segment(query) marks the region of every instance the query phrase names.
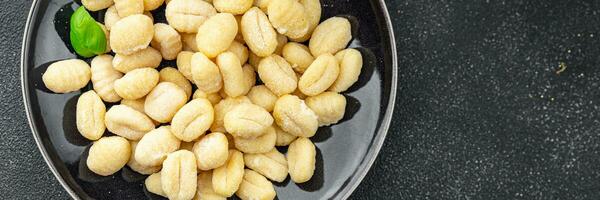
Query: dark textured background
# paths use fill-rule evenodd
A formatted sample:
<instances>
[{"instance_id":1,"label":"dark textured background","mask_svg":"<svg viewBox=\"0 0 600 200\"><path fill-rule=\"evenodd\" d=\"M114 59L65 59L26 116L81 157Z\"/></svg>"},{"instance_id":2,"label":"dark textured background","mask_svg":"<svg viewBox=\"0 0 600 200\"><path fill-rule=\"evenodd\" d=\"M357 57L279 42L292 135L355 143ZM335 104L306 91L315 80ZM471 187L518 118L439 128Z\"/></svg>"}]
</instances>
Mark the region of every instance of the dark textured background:
<instances>
[{"instance_id":1,"label":"dark textured background","mask_svg":"<svg viewBox=\"0 0 600 200\"><path fill-rule=\"evenodd\" d=\"M399 88L393 124L380 154L372 169L351 198L355 199L600 199L600 127L599 112L600 50L600 1L561 1L439 0L388 1L388 6L394 22L399 53ZM0 87L0 193L3 199L64 199L69 198L48 169L36 147L27 124L21 98L19 76L19 55L23 30L30 1L2 1L0 8ZM567 70L557 75L559 63L563 63Z\"/></svg>"}]
</instances>

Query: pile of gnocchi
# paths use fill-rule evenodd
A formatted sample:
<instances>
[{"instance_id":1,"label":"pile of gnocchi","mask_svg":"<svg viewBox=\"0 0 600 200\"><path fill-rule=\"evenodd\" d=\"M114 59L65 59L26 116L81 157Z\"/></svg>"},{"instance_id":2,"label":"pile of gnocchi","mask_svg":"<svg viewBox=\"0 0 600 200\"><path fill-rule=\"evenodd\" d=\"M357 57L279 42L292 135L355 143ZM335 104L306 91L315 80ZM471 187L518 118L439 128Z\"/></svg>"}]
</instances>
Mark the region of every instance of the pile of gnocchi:
<instances>
[{"instance_id":1,"label":"pile of gnocchi","mask_svg":"<svg viewBox=\"0 0 600 200\"><path fill-rule=\"evenodd\" d=\"M346 18L332 17L321 22L321 5L319 0L165 0L82 0L83 7L91 11L100 11L106 8L103 27L109 48L105 54L95 56L89 64L84 60L72 59L55 62L48 67L42 77L45 87L56 93L67 93L81 90L91 81L93 89L82 94L78 99L76 109L76 127L83 137L93 141L86 163L90 171L102 176L110 176L126 166L139 173L146 175L145 188L150 192L172 199L224 199L235 194L242 199L275 199L276 193L270 181L283 182L289 175L294 183L302 183L310 180L315 169L316 149L310 139L320 126L333 125L343 118L347 99L341 94L357 81L362 67L362 56L358 50L347 47L352 38L351 24ZM166 23L154 23L150 11L161 7L166 2ZM162 60L176 60L176 67L161 66ZM286 154L280 152L275 146L288 146Z\"/></svg>"}]
</instances>

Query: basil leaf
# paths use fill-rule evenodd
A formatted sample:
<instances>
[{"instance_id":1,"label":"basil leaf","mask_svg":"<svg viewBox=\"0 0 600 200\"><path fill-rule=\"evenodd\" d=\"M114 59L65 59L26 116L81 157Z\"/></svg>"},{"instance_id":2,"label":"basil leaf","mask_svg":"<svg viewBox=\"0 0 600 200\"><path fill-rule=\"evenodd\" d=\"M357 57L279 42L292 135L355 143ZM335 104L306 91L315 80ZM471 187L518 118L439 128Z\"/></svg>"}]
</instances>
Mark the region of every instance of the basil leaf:
<instances>
[{"instance_id":1,"label":"basil leaf","mask_svg":"<svg viewBox=\"0 0 600 200\"><path fill-rule=\"evenodd\" d=\"M71 43L75 50L77 54L81 56L86 58L105 53L106 49L106 35L102 29L94 19L87 11L82 5L72 15L70 21L70 37Z\"/></svg>"}]
</instances>

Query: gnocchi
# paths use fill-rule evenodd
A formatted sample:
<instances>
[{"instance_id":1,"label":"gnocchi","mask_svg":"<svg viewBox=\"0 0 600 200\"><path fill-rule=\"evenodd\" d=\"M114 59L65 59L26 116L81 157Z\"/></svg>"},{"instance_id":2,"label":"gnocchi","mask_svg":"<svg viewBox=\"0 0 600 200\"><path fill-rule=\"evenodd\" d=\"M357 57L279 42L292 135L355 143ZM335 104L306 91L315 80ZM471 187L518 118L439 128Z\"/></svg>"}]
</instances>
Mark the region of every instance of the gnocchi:
<instances>
[{"instance_id":1,"label":"gnocchi","mask_svg":"<svg viewBox=\"0 0 600 200\"><path fill-rule=\"evenodd\" d=\"M103 101L111 103L117 102L121 100L121 97L115 92L114 87L114 82L119 79L124 75L112 67L113 56L109 55L101 55L95 57L91 62L91 80L94 90Z\"/></svg>"},{"instance_id":2,"label":"gnocchi","mask_svg":"<svg viewBox=\"0 0 600 200\"><path fill-rule=\"evenodd\" d=\"M235 137L254 138L264 134L271 126L274 120L270 114L263 108L259 106L249 103L243 103L238 105L228 112L227 113L224 118L224 123L225 129Z\"/></svg>"},{"instance_id":3,"label":"gnocchi","mask_svg":"<svg viewBox=\"0 0 600 200\"><path fill-rule=\"evenodd\" d=\"M254 171L246 169L244 173L243 179L236 194L240 199L245 200L271 200L275 198L276 194L272 183L268 181L265 177Z\"/></svg>"},{"instance_id":4,"label":"gnocchi","mask_svg":"<svg viewBox=\"0 0 600 200\"><path fill-rule=\"evenodd\" d=\"M161 171L161 186L163 191L169 199L192 199L196 193L197 183L197 169L195 156L192 152L185 150L179 150L169 154L163 163L163 167Z\"/></svg>"},{"instance_id":5,"label":"gnocchi","mask_svg":"<svg viewBox=\"0 0 600 200\"><path fill-rule=\"evenodd\" d=\"M97 11L105 9L113 5L114 4L113 0L82 0L81 2L86 9L92 11Z\"/></svg>"},{"instance_id":6,"label":"gnocchi","mask_svg":"<svg viewBox=\"0 0 600 200\"><path fill-rule=\"evenodd\" d=\"M273 114L275 121L280 128L290 134L301 137L311 137L315 134L318 127L318 116L306 105L304 101L300 99L296 96L290 95L286 95L279 98L276 103L274 107Z\"/></svg>"},{"instance_id":7,"label":"gnocchi","mask_svg":"<svg viewBox=\"0 0 600 200\"><path fill-rule=\"evenodd\" d=\"M185 78L183 74L178 71L177 69L170 67L166 67L159 71L159 83L162 82L170 82L175 84L181 88L185 92L187 97L186 100L193 95L192 94L192 86L189 81Z\"/></svg>"},{"instance_id":8,"label":"gnocchi","mask_svg":"<svg viewBox=\"0 0 600 200\"><path fill-rule=\"evenodd\" d=\"M153 122L144 114L128 106L122 105L115 105L108 110L105 115L105 124L107 129L111 132L115 134L126 138L130 140L137 140L141 139L143 135L147 132L151 130L155 127Z\"/></svg>"},{"instance_id":9,"label":"gnocchi","mask_svg":"<svg viewBox=\"0 0 600 200\"><path fill-rule=\"evenodd\" d=\"M333 17L321 22L315 29L309 41L309 48L313 56L319 56L326 53L333 54L337 53L340 50L344 49L352 38L351 31L351 25L349 21L345 18L339 17Z\"/></svg>"},{"instance_id":10,"label":"gnocchi","mask_svg":"<svg viewBox=\"0 0 600 200\"><path fill-rule=\"evenodd\" d=\"M135 160L142 165L147 166L160 166L170 153L177 151L180 147L181 141L174 136L171 131L169 126L163 126L148 132L140 139L135 150Z\"/></svg>"},{"instance_id":11,"label":"gnocchi","mask_svg":"<svg viewBox=\"0 0 600 200\"><path fill-rule=\"evenodd\" d=\"M115 5L115 7L120 17L126 17L137 14L142 14L144 10L144 0L113 0Z\"/></svg>"},{"instance_id":12,"label":"gnocchi","mask_svg":"<svg viewBox=\"0 0 600 200\"><path fill-rule=\"evenodd\" d=\"M193 76L192 75L191 66L192 57L195 53L188 51L181 51L177 56L177 60L176 62L177 68L181 73L187 79L192 82L194 82Z\"/></svg>"},{"instance_id":13,"label":"gnocchi","mask_svg":"<svg viewBox=\"0 0 600 200\"><path fill-rule=\"evenodd\" d=\"M43 82L47 88L53 92L58 93L67 93L75 91L80 89L86 86L90 80L91 76L90 66L86 62L82 60L76 59L69 59L52 63L46 70L42 77Z\"/></svg>"},{"instance_id":14,"label":"gnocchi","mask_svg":"<svg viewBox=\"0 0 600 200\"><path fill-rule=\"evenodd\" d=\"M214 58L221 53L227 49L231 44L236 36L238 31L238 27L237 22L232 14L226 13L219 13L212 16L204 23L198 28L198 32L196 35L196 41L198 50L208 57L210 58Z\"/></svg>"},{"instance_id":15,"label":"gnocchi","mask_svg":"<svg viewBox=\"0 0 600 200\"><path fill-rule=\"evenodd\" d=\"M101 138L93 143L89 150L89 153L86 162L87 167L93 172L99 175L103 176L107 176L111 175L115 173L125 166L130 156L131 152L131 148L129 142L125 139L121 137L117 136L113 136L109 137L105 137Z\"/></svg>"},{"instance_id":16,"label":"gnocchi","mask_svg":"<svg viewBox=\"0 0 600 200\"><path fill-rule=\"evenodd\" d=\"M215 192L220 195L226 197L230 197L238 190L239 186L242 181L244 174L244 161L242 153L234 149L230 149L228 153L228 157L225 164L213 170L212 185Z\"/></svg>"},{"instance_id":17,"label":"gnocchi","mask_svg":"<svg viewBox=\"0 0 600 200\"><path fill-rule=\"evenodd\" d=\"M140 163L136 160L135 156L135 152L137 148L138 141L130 141L131 149L131 155L127 164L132 170L137 172L141 174L148 175L156 173L160 171L161 167L162 166L147 166Z\"/></svg>"},{"instance_id":18,"label":"gnocchi","mask_svg":"<svg viewBox=\"0 0 600 200\"><path fill-rule=\"evenodd\" d=\"M101 138L104 133L106 128L104 123L104 119L106 111L106 107L98 95L92 90L84 93L78 98L76 109L76 122L77 128L81 135L90 140L97 140Z\"/></svg>"},{"instance_id":19,"label":"gnocchi","mask_svg":"<svg viewBox=\"0 0 600 200\"><path fill-rule=\"evenodd\" d=\"M318 117L319 126L327 126L336 123L344 117L345 110L346 106L346 99L344 96L334 92L325 92L315 96L307 97L305 101L307 106L312 110L313 110Z\"/></svg>"},{"instance_id":20,"label":"gnocchi","mask_svg":"<svg viewBox=\"0 0 600 200\"><path fill-rule=\"evenodd\" d=\"M183 141L190 142L198 138L204 134L210 127L214 120L214 111L212 106L210 102L205 99L201 98L199 99L195 99L191 101L185 105L177 112L173 118L172 123L172 131L176 137Z\"/></svg>"},{"instance_id":21,"label":"gnocchi","mask_svg":"<svg viewBox=\"0 0 600 200\"><path fill-rule=\"evenodd\" d=\"M291 42L286 44L283 48L282 52L282 56L290 63L295 72L302 73L311 65L315 58L311 54L309 48L304 45L299 43Z\"/></svg>"},{"instance_id":22,"label":"gnocchi","mask_svg":"<svg viewBox=\"0 0 600 200\"><path fill-rule=\"evenodd\" d=\"M200 91L201 90L207 93L214 93L219 91L223 86L223 79L220 70L219 66L212 61L202 53L198 52L193 54L191 61L191 74L194 82Z\"/></svg>"},{"instance_id":23,"label":"gnocchi","mask_svg":"<svg viewBox=\"0 0 600 200\"><path fill-rule=\"evenodd\" d=\"M120 72L125 73L129 72L135 69L144 68L157 68L160 64L162 57L159 51L151 47L143 49L129 55L120 54L116 54L112 62L113 68Z\"/></svg>"},{"instance_id":24,"label":"gnocchi","mask_svg":"<svg viewBox=\"0 0 600 200\"><path fill-rule=\"evenodd\" d=\"M169 82L162 82L157 85L146 97L144 107L145 113L151 118L159 122L164 123L170 122L178 110L185 105L188 99L185 92L180 87L173 83Z\"/></svg>"},{"instance_id":25,"label":"gnocchi","mask_svg":"<svg viewBox=\"0 0 600 200\"><path fill-rule=\"evenodd\" d=\"M226 197L216 193L213 188L212 183L213 172L211 171L201 171L198 175L197 182L197 186L196 195L193 200L226 200Z\"/></svg>"},{"instance_id":26,"label":"gnocchi","mask_svg":"<svg viewBox=\"0 0 600 200\"><path fill-rule=\"evenodd\" d=\"M269 2L268 8L269 19L275 29L281 34L285 35L290 38L300 38L307 34L309 27L307 16L306 17L304 6L300 3L295 0L273 0Z\"/></svg>"},{"instance_id":27,"label":"gnocchi","mask_svg":"<svg viewBox=\"0 0 600 200\"><path fill-rule=\"evenodd\" d=\"M134 53L140 50L147 48L151 41L154 35L154 28L153 24L152 19L144 15L140 14L136 14L126 17L125 17L118 21L112 26L110 34L110 42L112 50L117 54L129 55Z\"/></svg>"},{"instance_id":28,"label":"gnocchi","mask_svg":"<svg viewBox=\"0 0 600 200\"><path fill-rule=\"evenodd\" d=\"M158 84L159 78L159 73L155 69L149 68L139 68L131 71L125 74L122 78L118 79L114 82L114 88L116 93L124 99L138 99L143 97L147 94Z\"/></svg>"},{"instance_id":29,"label":"gnocchi","mask_svg":"<svg viewBox=\"0 0 600 200\"><path fill-rule=\"evenodd\" d=\"M182 44L181 37L177 31L169 25L162 23L158 23L154 25L154 36L151 42L151 46L159 50L161 54L163 59L168 60L172 60L176 58L179 53L182 49Z\"/></svg>"},{"instance_id":30,"label":"gnocchi","mask_svg":"<svg viewBox=\"0 0 600 200\"><path fill-rule=\"evenodd\" d=\"M265 86L269 88L272 92L279 96L291 93L297 88L298 80L295 73L287 61L281 57L277 55L271 55L261 60L258 66L258 72L260 79L264 82Z\"/></svg>"},{"instance_id":31,"label":"gnocchi","mask_svg":"<svg viewBox=\"0 0 600 200\"><path fill-rule=\"evenodd\" d=\"M263 108L268 112L271 112L278 98L279 97L269 90L266 86L263 85L253 86L252 88L247 95L247 96L253 104L257 105Z\"/></svg>"},{"instance_id":32,"label":"gnocchi","mask_svg":"<svg viewBox=\"0 0 600 200\"><path fill-rule=\"evenodd\" d=\"M194 144L193 148L193 152L196 156L198 169L206 171L222 166L227 160L228 154L228 141L226 136L222 133L217 132L213 132L202 137L199 141Z\"/></svg>"},{"instance_id":33,"label":"gnocchi","mask_svg":"<svg viewBox=\"0 0 600 200\"><path fill-rule=\"evenodd\" d=\"M234 15L237 15L244 14L251 6L252 8L253 0L213 0L213 4L217 11L224 13L230 13Z\"/></svg>"},{"instance_id":34,"label":"gnocchi","mask_svg":"<svg viewBox=\"0 0 600 200\"><path fill-rule=\"evenodd\" d=\"M288 174L287 160L286 160L285 156L274 148L270 151L265 153L259 154L244 154L244 162L247 167L261 174L267 178L274 181L279 182L283 182Z\"/></svg>"},{"instance_id":35,"label":"gnocchi","mask_svg":"<svg viewBox=\"0 0 600 200\"><path fill-rule=\"evenodd\" d=\"M240 62L238 58L234 53L229 52L225 52L220 54L217 58L217 64L223 80L223 88L225 93L230 97L237 97L242 95L247 91L243 86L245 85L244 80L244 73Z\"/></svg>"},{"instance_id":36,"label":"gnocchi","mask_svg":"<svg viewBox=\"0 0 600 200\"><path fill-rule=\"evenodd\" d=\"M194 33L198 32L198 28L208 19L213 15L217 14L215 8L211 4L201 0L173 0L167 4L165 14L167 20L170 26L174 27L178 32L189 33Z\"/></svg>"},{"instance_id":37,"label":"gnocchi","mask_svg":"<svg viewBox=\"0 0 600 200\"><path fill-rule=\"evenodd\" d=\"M161 195L159 196L167 197L165 193L164 193L162 189L161 178L161 172L156 172L158 173L154 173L147 177L144 182L145 188L150 192L154 194Z\"/></svg>"},{"instance_id":38,"label":"gnocchi","mask_svg":"<svg viewBox=\"0 0 600 200\"><path fill-rule=\"evenodd\" d=\"M276 49L278 45L277 35L265 13L263 13L260 9L256 8L252 8L244 14L241 20L241 25L240 29L246 43L252 52L259 56L265 57L271 55Z\"/></svg>"},{"instance_id":39,"label":"gnocchi","mask_svg":"<svg viewBox=\"0 0 600 200\"><path fill-rule=\"evenodd\" d=\"M224 125L224 119L226 114L236 106L242 103L251 103L251 101L245 96L240 96L242 97L232 98L230 97L222 100L217 104L214 107L215 116L214 121L210 129L211 131L216 132L226 132Z\"/></svg>"},{"instance_id":40,"label":"gnocchi","mask_svg":"<svg viewBox=\"0 0 600 200\"><path fill-rule=\"evenodd\" d=\"M300 78L298 82L298 89L303 93L309 96L314 96L319 94L323 92L329 88L333 84L337 78L339 73L339 67L337 59L332 55L327 53L317 57L314 62L310 65Z\"/></svg>"},{"instance_id":41,"label":"gnocchi","mask_svg":"<svg viewBox=\"0 0 600 200\"><path fill-rule=\"evenodd\" d=\"M363 63L362 55L358 50L354 49L346 49L338 52L335 56L339 63L339 74L335 81L329 89L330 91L339 92L343 92L345 91L356 82L358 81L361 70Z\"/></svg>"},{"instance_id":42,"label":"gnocchi","mask_svg":"<svg viewBox=\"0 0 600 200\"><path fill-rule=\"evenodd\" d=\"M313 176L315 168L316 158L316 150L314 145L308 138L300 137L290 144L288 148L287 156L287 160L289 172L291 179L296 183L302 183L308 181Z\"/></svg>"},{"instance_id":43,"label":"gnocchi","mask_svg":"<svg viewBox=\"0 0 600 200\"><path fill-rule=\"evenodd\" d=\"M272 150L275 146L276 139L276 135L275 131L273 127L269 127L266 132L262 135L255 138L250 138L234 137L234 143L236 148L241 151L245 153L264 153Z\"/></svg>"}]
</instances>

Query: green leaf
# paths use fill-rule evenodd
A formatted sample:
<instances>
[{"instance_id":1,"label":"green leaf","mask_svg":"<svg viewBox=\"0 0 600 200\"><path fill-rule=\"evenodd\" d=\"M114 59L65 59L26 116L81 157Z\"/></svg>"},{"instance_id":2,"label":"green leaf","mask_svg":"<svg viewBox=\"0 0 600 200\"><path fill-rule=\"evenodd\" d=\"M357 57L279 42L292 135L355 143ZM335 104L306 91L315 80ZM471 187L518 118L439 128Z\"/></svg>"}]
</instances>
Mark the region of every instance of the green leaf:
<instances>
[{"instance_id":1,"label":"green leaf","mask_svg":"<svg viewBox=\"0 0 600 200\"><path fill-rule=\"evenodd\" d=\"M105 53L106 51L106 36L104 32L98 23L94 19L87 11L82 5L75 11L71 17L70 22L70 37L71 43L75 50L77 54L81 56L86 58Z\"/></svg>"}]
</instances>

